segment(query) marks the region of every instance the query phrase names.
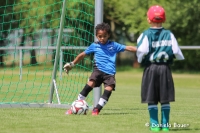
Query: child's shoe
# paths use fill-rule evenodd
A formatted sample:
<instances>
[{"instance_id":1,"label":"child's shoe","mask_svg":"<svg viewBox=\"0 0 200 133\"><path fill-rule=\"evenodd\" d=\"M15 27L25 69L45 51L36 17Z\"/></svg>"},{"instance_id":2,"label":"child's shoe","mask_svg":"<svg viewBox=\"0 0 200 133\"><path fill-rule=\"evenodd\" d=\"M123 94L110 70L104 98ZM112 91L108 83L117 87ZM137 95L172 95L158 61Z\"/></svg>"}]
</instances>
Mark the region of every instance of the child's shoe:
<instances>
[{"instance_id":1,"label":"child's shoe","mask_svg":"<svg viewBox=\"0 0 200 133\"><path fill-rule=\"evenodd\" d=\"M64 113L67 115L72 115L73 114L71 109L68 110Z\"/></svg>"},{"instance_id":2,"label":"child's shoe","mask_svg":"<svg viewBox=\"0 0 200 133\"><path fill-rule=\"evenodd\" d=\"M154 132L159 132L160 131L160 127L150 127L150 130Z\"/></svg>"},{"instance_id":3,"label":"child's shoe","mask_svg":"<svg viewBox=\"0 0 200 133\"><path fill-rule=\"evenodd\" d=\"M168 127L164 127L163 129L162 127L162 131L168 132L169 130L169 128Z\"/></svg>"},{"instance_id":4,"label":"child's shoe","mask_svg":"<svg viewBox=\"0 0 200 133\"><path fill-rule=\"evenodd\" d=\"M94 116L99 115L99 110L95 108L94 108L92 112L93 117Z\"/></svg>"}]
</instances>

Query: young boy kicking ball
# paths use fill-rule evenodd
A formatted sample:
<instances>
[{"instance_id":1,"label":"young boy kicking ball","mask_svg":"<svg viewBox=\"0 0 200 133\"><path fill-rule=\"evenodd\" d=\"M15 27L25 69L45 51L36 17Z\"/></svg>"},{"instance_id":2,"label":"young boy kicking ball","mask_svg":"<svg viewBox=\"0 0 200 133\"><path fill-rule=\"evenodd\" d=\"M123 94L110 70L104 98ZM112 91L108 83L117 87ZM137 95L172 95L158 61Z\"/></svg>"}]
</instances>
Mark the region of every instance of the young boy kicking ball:
<instances>
[{"instance_id":1,"label":"young boy kicking ball","mask_svg":"<svg viewBox=\"0 0 200 133\"><path fill-rule=\"evenodd\" d=\"M83 89L78 96L78 100L84 100L92 89L95 87L99 87L103 82L104 86L104 91L96 107L95 106L92 112L92 115L98 115L99 113L108 101L111 94L115 89L115 85L116 85L115 81L116 65L116 54L120 52L122 52L126 50L129 51L136 52L137 48L133 46L126 46L113 41L110 41L109 39L111 32L110 26L106 23L102 23L100 24L99 24L95 27L96 31L96 36L99 42L95 42L90 45L85 51L81 53L71 62L64 65L64 69L67 73L79 62L87 55L94 53L94 68L89 80ZM67 115L72 114L72 111L69 109L66 113Z\"/></svg>"}]
</instances>

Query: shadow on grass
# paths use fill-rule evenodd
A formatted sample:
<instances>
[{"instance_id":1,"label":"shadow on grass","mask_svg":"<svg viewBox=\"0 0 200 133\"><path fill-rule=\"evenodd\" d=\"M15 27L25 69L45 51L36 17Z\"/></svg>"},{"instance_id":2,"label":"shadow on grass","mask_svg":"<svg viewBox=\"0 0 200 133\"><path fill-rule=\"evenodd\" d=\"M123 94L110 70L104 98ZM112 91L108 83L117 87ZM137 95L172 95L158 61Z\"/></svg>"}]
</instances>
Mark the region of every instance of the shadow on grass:
<instances>
[{"instance_id":1,"label":"shadow on grass","mask_svg":"<svg viewBox=\"0 0 200 133\"><path fill-rule=\"evenodd\" d=\"M118 111L123 110L121 111L128 110L143 110L143 111L148 109L135 108L119 108L117 109L113 108L111 109L104 109L102 110L107 110Z\"/></svg>"},{"instance_id":2,"label":"shadow on grass","mask_svg":"<svg viewBox=\"0 0 200 133\"><path fill-rule=\"evenodd\" d=\"M176 132L180 131L178 132L185 131L193 131L196 130L194 131L200 130L200 128L193 128L195 129L189 128L179 128L175 129L177 128L172 129L174 128L170 129L170 131L178 131Z\"/></svg>"},{"instance_id":3,"label":"shadow on grass","mask_svg":"<svg viewBox=\"0 0 200 133\"><path fill-rule=\"evenodd\" d=\"M130 112L128 111L132 111L136 110L134 111L138 110L142 111L146 111L146 109L136 108L128 108L130 109L126 108L127 109L102 109L105 111L113 111L109 113L105 112L107 113L103 112L100 114L105 115L120 115L133 114L138 114L135 112Z\"/></svg>"},{"instance_id":4,"label":"shadow on grass","mask_svg":"<svg viewBox=\"0 0 200 133\"><path fill-rule=\"evenodd\" d=\"M116 113L118 112L114 113L113 112L111 113L101 113L101 115L122 115L133 114L131 113L127 113L123 112L119 113L120 112Z\"/></svg>"}]
</instances>

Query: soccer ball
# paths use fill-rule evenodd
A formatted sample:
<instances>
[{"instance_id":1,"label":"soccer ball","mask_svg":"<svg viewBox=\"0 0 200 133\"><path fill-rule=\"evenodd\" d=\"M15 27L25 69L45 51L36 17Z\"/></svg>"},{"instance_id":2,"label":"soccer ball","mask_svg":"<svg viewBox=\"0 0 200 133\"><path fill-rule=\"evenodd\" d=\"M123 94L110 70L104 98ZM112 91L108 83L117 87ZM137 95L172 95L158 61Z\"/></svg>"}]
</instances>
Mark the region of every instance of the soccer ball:
<instances>
[{"instance_id":1,"label":"soccer ball","mask_svg":"<svg viewBox=\"0 0 200 133\"><path fill-rule=\"evenodd\" d=\"M86 101L84 100L76 100L72 103L71 108L73 114L82 115L86 115L89 108L89 107Z\"/></svg>"}]
</instances>

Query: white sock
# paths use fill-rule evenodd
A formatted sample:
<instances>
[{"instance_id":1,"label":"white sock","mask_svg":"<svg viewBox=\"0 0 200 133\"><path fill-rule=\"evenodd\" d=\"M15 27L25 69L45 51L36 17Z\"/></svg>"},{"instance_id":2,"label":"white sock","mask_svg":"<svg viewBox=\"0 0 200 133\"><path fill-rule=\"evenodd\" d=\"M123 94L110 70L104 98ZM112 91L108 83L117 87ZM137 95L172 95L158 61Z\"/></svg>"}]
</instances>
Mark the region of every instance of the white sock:
<instances>
[{"instance_id":1,"label":"white sock","mask_svg":"<svg viewBox=\"0 0 200 133\"><path fill-rule=\"evenodd\" d=\"M86 97L80 94L78 96L78 100L85 100Z\"/></svg>"},{"instance_id":2,"label":"white sock","mask_svg":"<svg viewBox=\"0 0 200 133\"><path fill-rule=\"evenodd\" d=\"M105 104L108 102L104 99L102 98L101 97L98 103L98 104L102 106L102 107L106 105Z\"/></svg>"}]
</instances>

